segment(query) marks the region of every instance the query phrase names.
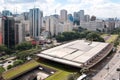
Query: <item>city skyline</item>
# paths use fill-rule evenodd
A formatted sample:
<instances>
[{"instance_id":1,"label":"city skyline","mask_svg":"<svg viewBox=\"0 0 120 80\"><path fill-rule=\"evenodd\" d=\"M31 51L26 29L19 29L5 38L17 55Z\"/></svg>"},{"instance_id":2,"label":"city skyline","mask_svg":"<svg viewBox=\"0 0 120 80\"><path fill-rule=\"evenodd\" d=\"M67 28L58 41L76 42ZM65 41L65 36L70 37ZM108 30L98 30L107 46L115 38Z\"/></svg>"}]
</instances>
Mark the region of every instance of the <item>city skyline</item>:
<instances>
[{"instance_id":1,"label":"city skyline","mask_svg":"<svg viewBox=\"0 0 120 80\"><path fill-rule=\"evenodd\" d=\"M63 9L65 9L69 12L67 13L72 13L73 15L73 12L76 12L80 10L85 10L85 14L96 15L96 16L101 18L116 17L120 18L120 1L118 0L65 0L67 1L59 0L19 0L21 1L15 0L1 0L0 5L1 5L0 8L1 11L5 9L12 11L12 13L17 13L15 12L20 13L28 11L27 12L32 8L35 7L41 8L39 9L42 10L44 14L44 16L48 16L56 13L59 14L60 14L60 10Z\"/></svg>"}]
</instances>

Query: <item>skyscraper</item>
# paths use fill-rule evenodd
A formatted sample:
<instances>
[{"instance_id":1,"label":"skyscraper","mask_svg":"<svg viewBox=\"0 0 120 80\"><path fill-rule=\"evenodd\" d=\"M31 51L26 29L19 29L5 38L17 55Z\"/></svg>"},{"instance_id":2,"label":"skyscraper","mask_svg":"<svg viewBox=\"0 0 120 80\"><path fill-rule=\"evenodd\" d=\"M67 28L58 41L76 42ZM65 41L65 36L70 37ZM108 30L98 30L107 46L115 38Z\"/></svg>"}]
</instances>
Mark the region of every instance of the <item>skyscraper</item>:
<instances>
[{"instance_id":1,"label":"skyscraper","mask_svg":"<svg viewBox=\"0 0 120 80\"><path fill-rule=\"evenodd\" d=\"M90 20L90 16L88 15L86 15L84 16L85 22L89 22Z\"/></svg>"},{"instance_id":2,"label":"skyscraper","mask_svg":"<svg viewBox=\"0 0 120 80\"><path fill-rule=\"evenodd\" d=\"M80 18L78 12L74 12L73 18L74 16L73 20L74 18L74 21L80 21Z\"/></svg>"},{"instance_id":3,"label":"skyscraper","mask_svg":"<svg viewBox=\"0 0 120 80\"><path fill-rule=\"evenodd\" d=\"M68 14L68 20L72 22L73 22L73 18L72 14Z\"/></svg>"},{"instance_id":4,"label":"skyscraper","mask_svg":"<svg viewBox=\"0 0 120 80\"><path fill-rule=\"evenodd\" d=\"M83 22L84 20L84 10L81 10L78 12L80 17L80 22Z\"/></svg>"},{"instance_id":5,"label":"skyscraper","mask_svg":"<svg viewBox=\"0 0 120 80\"><path fill-rule=\"evenodd\" d=\"M2 17L0 15L0 45L1 45L3 40L2 39Z\"/></svg>"},{"instance_id":6,"label":"skyscraper","mask_svg":"<svg viewBox=\"0 0 120 80\"><path fill-rule=\"evenodd\" d=\"M2 13L3 16L12 16L12 12L11 12L8 10L3 10Z\"/></svg>"},{"instance_id":7,"label":"skyscraper","mask_svg":"<svg viewBox=\"0 0 120 80\"><path fill-rule=\"evenodd\" d=\"M91 21L95 21L96 20L96 16L92 15L94 16L91 16Z\"/></svg>"},{"instance_id":8,"label":"skyscraper","mask_svg":"<svg viewBox=\"0 0 120 80\"><path fill-rule=\"evenodd\" d=\"M13 17L5 17L5 16L2 18L3 22L2 30L3 32L2 31L3 39L3 44L4 44L9 48L13 48L15 45L15 25L14 27L15 21Z\"/></svg>"},{"instance_id":9,"label":"skyscraper","mask_svg":"<svg viewBox=\"0 0 120 80\"><path fill-rule=\"evenodd\" d=\"M64 10L64 9L60 11L60 18L62 22L67 21L67 10Z\"/></svg>"},{"instance_id":10,"label":"skyscraper","mask_svg":"<svg viewBox=\"0 0 120 80\"><path fill-rule=\"evenodd\" d=\"M39 39L40 33L41 33L42 23L43 12L38 9L40 8L32 8L34 9L30 9L29 15L30 25L30 33L33 38L38 39Z\"/></svg>"}]
</instances>

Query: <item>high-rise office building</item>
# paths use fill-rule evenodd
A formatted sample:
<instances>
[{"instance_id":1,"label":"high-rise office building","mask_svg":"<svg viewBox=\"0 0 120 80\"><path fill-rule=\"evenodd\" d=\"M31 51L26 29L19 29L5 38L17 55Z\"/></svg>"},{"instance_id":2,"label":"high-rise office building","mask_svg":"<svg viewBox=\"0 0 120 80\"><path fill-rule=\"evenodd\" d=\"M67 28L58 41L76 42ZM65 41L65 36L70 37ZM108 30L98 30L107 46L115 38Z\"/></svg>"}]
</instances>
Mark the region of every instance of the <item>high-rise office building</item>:
<instances>
[{"instance_id":1,"label":"high-rise office building","mask_svg":"<svg viewBox=\"0 0 120 80\"><path fill-rule=\"evenodd\" d=\"M13 17L5 17L5 15L2 19L2 24L3 22L2 29L3 40L3 44L5 44L8 48L12 48L15 47L15 41L16 43L15 38L15 28L14 24L15 26L15 21Z\"/></svg>"},{"instance_id":2,"label":"high-rise office building","mask_svg":"<svg viewBox=\"0 0 120 80\"><path fill-rule=\"evenodd\" d=\"M96 20L96 16L92 15L94 16L91 16L91 21L95 21Z\"/></svg>"},{"instance_id":3,"label":"high-rise office building","mask_svg":"<svg viewBox=\"0 0 120 80\"><path fill-rule=\"evenodd\" d=\"M85 22L89 22L90 20L90 16L89 15L85 15L84 18Z\"/></svg>"},{"instance_id":4,"label":"high-rise office building","mask_svg":"<svg viewBox=\"0 0 120 80\"><path fill-rule=\"evenodd\" d=\"M20 15L23 15L24 20L28 20L29 18L29 12L24 12Z\"/></svg>"},{"instance_id":5,"label":"high-rise office building","mask_svg":"<svg viewBox=\"0 0 120 80\"><path fill-rule=\"evenodd\" d=\"M85 21L84 20L84 10L81 10L77 13L79 13L80 21L81 22Z\"/></svg>"},{"instance_id":6,"label":"high-rise office building","mask_svg":"<svg viewBox=\"0 0 120 80\"><path fill-rule=\"evenodd\" d=\"M73 24L76 25L80 25L80 17L78 12L74 12L73 17Z\"/></svg>"},{"instance_id":7,"label":"high-rise office building","mask_svg":"<svg viewBox=\"0 0 120 80\"><path fill-rule=\"evenodd\" d=\"M73 18L72 14L68 14L68 20L72 22L73 22Z\"/></svg>"},{"instance_id":8,"label":"high-rise office building","mask_svg":"<svg viewBox=\"0 0 120 80\"><path fill-rule=\"evenodd\" d=\"M60 11L60 18L62 22L68 21L67 20L67 10L64 10L64 9Z\"/></svg>"},{"instance_id":9,"label":"high-rise office building","mask_svg":"<svg viewBox=\"0 0 120 80\"><path fill-rule=\"evenodd\" d=\"M3 40L1 39L3 38L2 35L2 17L0 15L0 45L1 45Z\"/></svg>"},{"instance_id":10,"label":"high-rise office building","mask_svg":"<svg viewBox=\"0 0 120 80\"><path fill-rule=\"evenodd\" d=\"M11 12L8 10L3 10L2 13L3 16L12 16L12 12Z\"/></svg>"},{"instance_id":11,"label":"high-rise office building","mask_svg":"<svg viewBox=\"0 0 120 80\"><path fill-rule=\"evenodd\" d=\"M32 8L34 9L30 9L29 15L30 25L30 33L33 38L38 39L39 39L40 33L41 33L42 23L43 12L38 9L40 8Z\"/></svg>"}]
</instances>

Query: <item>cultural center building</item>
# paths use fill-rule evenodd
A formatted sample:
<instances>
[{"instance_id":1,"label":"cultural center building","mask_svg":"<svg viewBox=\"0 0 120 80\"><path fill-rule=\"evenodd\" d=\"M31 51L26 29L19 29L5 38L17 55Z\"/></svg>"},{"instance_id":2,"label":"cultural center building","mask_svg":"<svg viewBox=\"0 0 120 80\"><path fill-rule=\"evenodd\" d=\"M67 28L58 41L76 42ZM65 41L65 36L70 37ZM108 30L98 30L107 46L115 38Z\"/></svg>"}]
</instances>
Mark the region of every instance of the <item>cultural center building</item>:
<instances>
[{"instance_id":1,"label":"cultural center building","mask_svg":"<svg viewBox=\"0 0 120 80\"><path fill-rule=\"evenodd\" d=\"M95 65L96 64L109 54L113 48L113 45L108 43L100 42L92 42L84 40L77 40L75 41L74 41L64 44L61 45L47 50L40 52L42 53L37 54L37 56L45 59L53 61L64 64L80 68L89 68Z\"/></svg>"}]
</instances>

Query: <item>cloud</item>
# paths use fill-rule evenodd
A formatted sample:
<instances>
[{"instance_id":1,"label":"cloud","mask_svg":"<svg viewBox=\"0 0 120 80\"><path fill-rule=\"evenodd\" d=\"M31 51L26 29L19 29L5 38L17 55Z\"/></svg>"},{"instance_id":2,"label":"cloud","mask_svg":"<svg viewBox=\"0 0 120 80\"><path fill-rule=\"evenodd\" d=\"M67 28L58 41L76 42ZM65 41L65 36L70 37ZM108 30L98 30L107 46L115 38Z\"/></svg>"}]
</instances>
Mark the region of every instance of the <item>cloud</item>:
<instances>
[{"instance_id":1,"label":"cloud","mask_svg":"<svg viewBox=\"0 0 120 80\"><path fill-rule=\"evenodd\" d=\"M85 14L96 15L98 17L120 17L120 3L118 2L113 2L113 0L112 1L110 0L65 0L67 1L63 0L65 1L61 0L36 0L36 2L33 1L35 0L1 0L0 4L1 6L0 5L0 10L3 10L6 5L6 8L10 10L14 13L14 9L17 8L17 12L20 13L26 11L30 11L28 10L34 7L34 6L40 8L40 10L42 10L44 14L44 16L49 15L51 15L55 13L55 9L56 11L56 13L59 14L61 9L65 9L68 10L68 13L72 13L78 11L82 9L85 10Z\"/></svg>"},{"instance_id":2,"label":"cloud","mask_svg":"<svg viewBox=\"0 0 120 80\"><path fill-rule=\"evenodd\" d=\"M5 0L5 3L15 4L26 3L30 3L39 2L43 3L47 1L45 0Z\"/></svg>"}]
</instances>

